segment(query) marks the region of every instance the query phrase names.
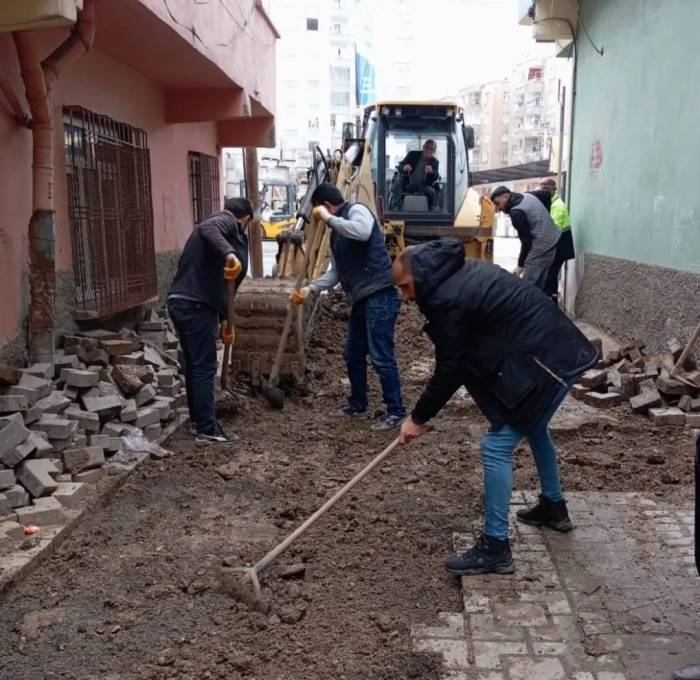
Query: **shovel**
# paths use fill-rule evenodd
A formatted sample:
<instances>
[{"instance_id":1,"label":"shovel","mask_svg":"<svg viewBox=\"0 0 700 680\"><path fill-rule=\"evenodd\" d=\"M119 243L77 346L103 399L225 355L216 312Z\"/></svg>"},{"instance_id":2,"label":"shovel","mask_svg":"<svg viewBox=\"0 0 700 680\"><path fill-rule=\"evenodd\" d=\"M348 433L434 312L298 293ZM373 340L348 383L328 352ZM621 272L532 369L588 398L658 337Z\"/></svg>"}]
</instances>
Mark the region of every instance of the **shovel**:
<instances>
[{"instance_id":1,"label":"shovel","mask_svg":"<svg viewBox=\"0 0 700 680\"><path fill-rule=\"evenodd\" d=\"M262 593L259 578L260 573L267 568L282 554L321 517L388 456L395 450L401 441L397 436L387 447L308 518L294 531L269 552L252 567L242 567L235 570L244 572L242 577L234 578L230 575L225 575L222 584L226 592L233 597L249 605L256 606L262 602Z\"/></svg>"},{"instance_id":2,"label":"shovel","mask_svg":"<svg viewBox=\"0 0 700 680\"><path fill-rule=\"evenodd\" d=\"M233 321L235 306L236 283L235 280L227 280L228 295L227 308L226 333L234 332ZM228 382L231 359L231 351L232 345L225 344L224 348L221 372L220 381L221 391L229 391Z\"/></svg>"},{"instance_id":3,"label":"shovel","mask_svg":"<svg viewBox=\"0 0 700 680\"><path fill-rule=\"evenodd\" d=\"M277 350L268 380L261 376L261 387L263 393L272 407L278 409L282 409L284 405L285 393L279 386L279 375L282 357L285 349L296 309L290 301ZM302 265L295 281L295 290L299 290L306 279L314 244L307 240ZM323 228L317 228L316 233L323 232Z\"/></svg>"}]
</instances>

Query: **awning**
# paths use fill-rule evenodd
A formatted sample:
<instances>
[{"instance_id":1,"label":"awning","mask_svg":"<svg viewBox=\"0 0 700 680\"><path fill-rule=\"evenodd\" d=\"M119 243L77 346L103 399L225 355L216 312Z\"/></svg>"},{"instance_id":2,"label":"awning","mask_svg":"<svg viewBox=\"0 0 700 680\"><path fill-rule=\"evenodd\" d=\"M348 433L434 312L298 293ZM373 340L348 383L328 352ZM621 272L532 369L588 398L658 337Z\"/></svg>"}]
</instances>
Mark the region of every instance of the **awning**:
<instances>
[{"instance_id":1,"label":"awning","mask_svg":"<svg viewBox=\"0 0 700 680\"><path fill-rule=\"evenodd\" d=\"M511 182L521 180L553 176L557 173L550 172L550 161L545 159L528 163L482 171L472 172L472 185L480 185Z\"/></svg>"}]
</instances>

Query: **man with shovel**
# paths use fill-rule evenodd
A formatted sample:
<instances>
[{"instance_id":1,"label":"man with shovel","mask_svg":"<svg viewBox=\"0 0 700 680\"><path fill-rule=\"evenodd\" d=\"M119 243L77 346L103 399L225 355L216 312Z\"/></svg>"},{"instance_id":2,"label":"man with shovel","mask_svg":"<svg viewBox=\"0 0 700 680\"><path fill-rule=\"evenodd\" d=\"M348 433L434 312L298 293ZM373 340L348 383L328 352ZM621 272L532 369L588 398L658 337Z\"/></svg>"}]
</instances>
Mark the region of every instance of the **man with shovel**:
<instances>
[{"instance_id":1,"label":"man with shovel","mask_svg":"<svg viewBox=\"0 0 700 680\"><path fill-rule=\"evenodd\" d=\"M512 486L512 455L521 440L528 439L542 485L538 505L518 512L518 521L537 526L545 526L565 533L573 528L560 486L556 450L548 430L548 423L579 375L597 361L597 350L574 325L540 290L519 280L496 265L464 257L463 245L457 239L445 239L402 250L394 265L394 278L405 300L415 300L428 322L424 329L435 345L436 363L432 377L409 417L401 425L400 442L407 443L425 433L425 424L439 412L459 387L463 385L492 425L481 441L485 488L485 525L483 534L471 549L446 561L446 570L457 575L472 575L493 572L507 575L515 570L508 538L508 517Z\"/></svg>"},{"instance_id":2,"label":"man with shovel","mask_svg":"<svg viewBox=\"0 0 700 680\"><path fill-rule=\"evenodd\" d=\"M397 428L405 417L399 374L394 349L394 329L400 306L400 300L393 283L390 259L386 249L383 232L371 211L360 203L353 204L346 202L341 192L332 183L323 183L316 188L310 199L315 213L331 230L331 267L323 276L291 295L293 305L300 305L311 292L315 293L335 287L339 282L352 304L352 308L344 350L344 356L351 387L351 392L347 400L337 408L336 415L346 417L365 417L368 409L367 362L368 354L380 380L387 413L372 423L371 430L382 431Z\"/></svg>"},{"instance_id":3,"label":"man with shovel","mask_svg":"<svg viewBox=\"0 0 700 680\"><path fill-rule=\"evenodd\" d=\"M220 335L220 324L228 315L228 280L234 280L237 287L246 275L248 262L248 240L247 227L254 214L252 204L246 198L232 198L225 201L224 210L213 214L195 227L184 246L168 296L168 310L179 337L184 357L187 400L193 428L196 433L196 441L203 443L223 443L235 441L237 436L227 431L215 417L215 380L217 365L217 339ZM226 333L222 324L220 337L225 344L231 345L235 339L233 333Z\"/></svg>"}]
</instances>

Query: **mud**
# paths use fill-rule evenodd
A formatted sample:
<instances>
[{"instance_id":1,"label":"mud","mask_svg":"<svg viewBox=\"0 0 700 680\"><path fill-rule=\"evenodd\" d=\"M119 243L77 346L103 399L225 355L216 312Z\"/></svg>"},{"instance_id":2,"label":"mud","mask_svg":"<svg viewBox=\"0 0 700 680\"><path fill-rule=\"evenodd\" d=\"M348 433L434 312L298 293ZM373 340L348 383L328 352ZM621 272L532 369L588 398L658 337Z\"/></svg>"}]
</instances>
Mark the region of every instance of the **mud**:
<instances>
[{"instance_id":1,"label":"mud","mask_svg":"<svg viewBox=\"0 0 700 680\"><path fill-rule=\"evenodd\" d=\"M426 437L398 451L323 518L261 579L267 606L263 612L231 597L221 587L221 571L254 563L380 451L395 435L369 432L367 420L338 421L329 414L343 396L342 337L347 310L336 299L324 309L310 349L308 388L287 399L284 412L268 410L262 397L241 397L238 414L227 422L242 438L237 448L197 448L184 430L168 442L176 456L140 467L108 505L94 512L30 577L7 594L0 610L0 677L18 680L45 678L120 680L211 678L277 680L438 678L438 660L411 652L410 628L413 623L434 623L438 612L461 610L458 582L444 575L441 563L450 552L452 534L479 520L481 508L481 470L478 445L486 424L466 395L458 393ZM691 432L665 432L621 412L558 434L566 489L646 490L669 498L691 493ZM430 370L431 347L420 333L420 317L413 308L402 312L397 336L398 352L409 405L415 400ZM529 453L524 447L515 459L517 488L533 488L535 476ZM373 407L380 410L378 386L373 380Z\"/></svg>"}]
</instances>

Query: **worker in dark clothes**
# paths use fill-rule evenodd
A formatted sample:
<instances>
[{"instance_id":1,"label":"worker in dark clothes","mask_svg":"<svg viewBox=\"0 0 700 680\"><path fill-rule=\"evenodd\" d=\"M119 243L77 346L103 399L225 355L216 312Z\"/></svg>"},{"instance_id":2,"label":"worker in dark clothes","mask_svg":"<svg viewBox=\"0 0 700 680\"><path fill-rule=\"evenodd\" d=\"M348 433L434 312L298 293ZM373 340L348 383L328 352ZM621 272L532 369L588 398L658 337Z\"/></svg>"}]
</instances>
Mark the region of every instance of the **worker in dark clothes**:
<instances>
[{"instance_id":1,"label":"worker in dark clothes","mask_svg":"<svg viewBox=\"0 0 700 680\"><path fill-rule=\"evenodd\" d=\"M505 186L499 186L492 192L491 197L498 211L502 211L508 214L521 242L521 248L514 274L522 278L540 289L544 288L547 273L555 258L557 243L560 237L559 232L542 202L538 197L528 193L522 194L513 192Z\"/></svg>"},{"instance_id":2,"label":"worker in dark clothes","mask_svg":"<svg viewBox=\"0 0 700 680\"><path fill-rule=\"evenodd\" d=\"M399 173L397 177L398 185L395 189L394 194L399 197L401 193L408 194L420 194L425 195L428 201L428 208L432 209L437 203L438 194L435 185L440 180L439 169L439 161L435 156L437 146L435 140L429 139L423 145L422 150L416 150L410 151L397 167Z\"/></svg>"},{"instance_id":3,"label":"worker in dark clothes","mask_svg":"<svg viewBox=\"0 0 700 680\"><path fill-rule=\"evenodd\" d=\"M575 253L568 208L557 192L557 186L555 178L547 178L540 183L539 189L550 194L551 204L549 208L550 216L560 232L560 238L557 244L554 261L550 267L545 280L544 292L552 298L554 302L558 303L559 278L562 266L567 261L575 258Z\"/></svg>"},{"instance_id":4,"label":"worker in dark clothes","mask_svg":"<svg viewBox=\"0 0 700 680\"><path fill-rule=\"evenodd\" d=\"M336 409L336 415L342 417L367 417L368 404L367 361L368 355L380 380L386 413L375 420L371 427L375 432L398 428L405 416L399 373L395 356L394 337L395 326L400 307L400 300L392 279L391 261L387 252L383 232L371 210L360 203L347 203L338 188L329 183L323 183L316 188L311 197L314 213L327 224L331 231L331 265L327 272L291 295L293 305L299 306L309 294L331 289L340 283L352 306L344 350L344 354L350 386L350 396Z\"/></svg>"},{"instance_id":5,"label":"worker in dark clothes","mask_svg":"<svg viewBox=\"0 0 700 680\"><path fill-rule=\"evenodd\" d=\"M196 441L207 443L221 443L234 441L237 437L232 433L227 432L215 416L215 380L217 365L217 339L220 335L225 344L233 344L233 335L226 335L223 321L227 318L228 280L235 280L237 287L246 275L248 263L248 225L253 216L253 206L246 198L232 198L225 201L224 210L212 215L195 227L185 244L167 300L168 310L179 337L184 357L187 401Z\"/></svg>"},{"instance_id":6,"label":"worker in dark clothes","mask_svg":"<svg viewBox=\"0 0 700 680\"><path fill-rule=\"evenodd\" d=\"M446 561L446 569L453 574L511 573L515 570L508 539L508 517L512 488L512 452L524 438L529 442L542 486L538 505L518 512L520 522L565 532L573 529L559 481L556 450L548 430L549 421L580 374L598 361L596 349L575 326L542 292L512 277L500 267L475 259L465 259L463 244L455 239L445 239L402 250L394 265L394 278L405 300L415 300L428 322L424 329L435 345L436 362L433 376L399 432L403 444L425 433L425 424L439 412L462 384L492 425L481 441L485 488L485 524L483 534L471 549Z\"/></svg>"}]
</instances>

